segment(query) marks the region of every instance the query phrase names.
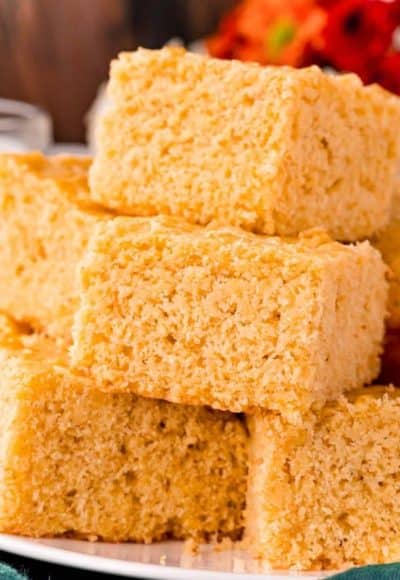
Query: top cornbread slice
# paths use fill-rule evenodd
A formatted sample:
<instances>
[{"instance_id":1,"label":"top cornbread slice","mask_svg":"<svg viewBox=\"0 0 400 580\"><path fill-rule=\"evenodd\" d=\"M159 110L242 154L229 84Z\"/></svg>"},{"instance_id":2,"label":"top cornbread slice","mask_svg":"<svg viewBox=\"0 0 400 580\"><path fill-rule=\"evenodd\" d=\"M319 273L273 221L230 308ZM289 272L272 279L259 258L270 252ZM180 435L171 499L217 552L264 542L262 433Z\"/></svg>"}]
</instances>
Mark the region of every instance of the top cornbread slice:
<instances>
[{"instance_id":1,"label":"top cornbread slice","mask_svg":"<svg viewBox=\"0 0 400 580\"><path fill-rule=\"evenodd\" d=\"M311 405L337 396L341 391L361 386L376 376L384 324L386 294L385 267L378 252L365 242L357 246L344 246L317 232L296 240L262 237L233 228L205 229L164 217L150 219L125 217L98 224L82 262L80 278L80 306L74 321L72 360L74 365L88 371L105 390L130 390L139 394L181 403L202 404L229 411L248 411L260 407L278 410L295 420Z\"/></svg>"},{"instance_id":2,"label":"top cornbread slice","mask_svg":"<svg viewBox=\"0 0 400 580\"><path fill-rule=\"evenodd\" d=\"M76 305L75 269L87 243L88 238L95 224L108 214L100 209L89 199L87 177L90 159L77 157L61 156L47 158L38 153L22 154L1 154L0 160L0 308L19 320L28 323L36 330L69 341L72 315Z\"/></svg>"},{"instance_id":3,"label":"top cornbread slice","mask_svg":"<svg viewBox=\"0 0 400 580\"><path fill-rule=\"evenodd\" d=\"M99 147L90 176L92 195L96 201L130 215L147 216L163 213L183 217L193 223L205 224L215 221L223 225L234 225L260 233L285 235L297 233L311 227L324 226L335 239L351 241L369 236L388 221L393 174L399 153L400 100L376 86L364 87L355 75L329 76L316 67L298 70L287 67L264 67L254 64L218 60L188 53L181 49L166 48L158 51L144 50L123 54L112 64L109 92L113 105L103 119L99 133Z\"/></svg>"}]
</instances>

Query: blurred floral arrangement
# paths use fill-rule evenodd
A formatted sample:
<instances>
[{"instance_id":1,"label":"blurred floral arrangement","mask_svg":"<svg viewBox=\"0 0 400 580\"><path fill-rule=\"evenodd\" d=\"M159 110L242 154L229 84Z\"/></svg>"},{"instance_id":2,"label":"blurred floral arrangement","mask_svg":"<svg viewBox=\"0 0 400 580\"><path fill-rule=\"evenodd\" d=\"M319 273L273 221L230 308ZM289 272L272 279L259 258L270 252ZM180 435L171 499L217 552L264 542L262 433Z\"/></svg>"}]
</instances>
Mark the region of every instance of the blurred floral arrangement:
<instances>
[{"instance_id":1,"label":"blurred floral arrangement","mask_svg":"<svg viewBox=\"0 0 400 580\"><path fill-rule=\"evenodd\" d=\"M400 94L400 0L243 0L231 12L224 16L215 35L206 40L208 53L219 58L256 61L262 64L287 65L299 67L315 64L339 71L354 72L366 83L376 82L392 92Z\"/></svg>"}]
</instances>

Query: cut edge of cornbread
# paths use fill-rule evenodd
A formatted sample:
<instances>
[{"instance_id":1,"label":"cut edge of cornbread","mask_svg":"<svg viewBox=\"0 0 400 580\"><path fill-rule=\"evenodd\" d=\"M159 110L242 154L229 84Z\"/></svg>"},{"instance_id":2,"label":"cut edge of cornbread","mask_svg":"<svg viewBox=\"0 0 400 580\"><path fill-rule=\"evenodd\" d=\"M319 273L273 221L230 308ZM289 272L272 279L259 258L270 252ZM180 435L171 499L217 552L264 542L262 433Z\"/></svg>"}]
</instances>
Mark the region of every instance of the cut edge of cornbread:
<instances>
[{"instance_id":1,"label":"cut edge of cornbread","mask_svg":"<svg viewBox=\"0 0 400 580\"><path fill-rule=\"evenodd\" d=\"M173 405L162 401L148 400L134 395L101 393L91 381L72 373L67 366L65 347L60 348L47 338L33 335L21 336L11 321L9 337L4 324L0 333L0 356L1 378L0 404L0 530L4 533L12 533L34 537L63 535L89 539L150 542L172 537L176 539L239 538L242 532L247 470L247 430L241 417L204 408Z\"/></svg>"},{"instance_id":2,"label":"cut edge of cornbread","mask_svg":"<svg viewBox=\"0 0 400 580\"><path fill-rule=\"evenodd\" d=\"M383 334L387 285L385 279L386 270L378 252L366 242L351 247L334 242L320 231L309 232L296 240L262 237L234 228L200 228L166 217L148 219L121 217L98 225L80 267L80 306L75 316L71 357L73 366L93 376L105 390L125 390L178 403L203 404L234 412L251 411L258 407L277 410L297 421L312 404L319 404L370 381L377 375Z\"/></svg>"},{"instance_id":3,"label":"cut edge of cornbread","mask_svg":"<svg viewBox=\"0 0 400 580\"><path fill-rule=\"evenodd\" d=\"M384 260L388 265L390 270L390 279L388 309L389 313L387 324L390 329L396 329L400 328L400 179L398 179L396 184L391 211L391 218L389 224L384 228L373 238L372 243L381 253Z\"/></svg>"},{"instance_id":4,"label":"cut edge of cornbread","mask_svg":"<svg viewBox=\"0 0 400 580\"><path fill-rule=\"evenodd\" d=\"M400 512L396 501L400 490L400 446L397 434L400 417L400 394L392 387L367 387L350 393L327 405L322 410L309 413L308 420L301 428L288 424L281 416L261 412L249 418L250 432L250 451L246 522L246 543L254 554L268 562L273 568L322 569L334 570L351 565L362 565L395 561L400 558Z\"/></svg>"}]
</instances>

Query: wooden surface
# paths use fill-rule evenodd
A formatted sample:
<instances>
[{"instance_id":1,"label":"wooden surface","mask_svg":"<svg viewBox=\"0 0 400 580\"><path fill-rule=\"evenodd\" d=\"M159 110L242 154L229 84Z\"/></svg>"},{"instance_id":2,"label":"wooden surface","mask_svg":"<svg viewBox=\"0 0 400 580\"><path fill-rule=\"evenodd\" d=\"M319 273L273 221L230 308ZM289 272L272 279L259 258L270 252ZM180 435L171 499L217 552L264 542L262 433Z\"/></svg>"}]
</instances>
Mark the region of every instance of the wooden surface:
<instances>
[{"instance_id":1,"label":"wooden surface","mask_svg":"<svg viewBox=\"0 0 400 580\"><path fill-rule=\"evenodd\" d=\"M179 36L188 41L202 36L213 30L220 14L233 4L233 0L0 0L0 97L19 99L44 107L53 117L56 138L60 141L81 141L84 136L83 116L94 99L98 85L107 77L109 62L119 51L132 49L139 45L150 47L160 47L172 36Z\"/></svg>"}]
</instances>

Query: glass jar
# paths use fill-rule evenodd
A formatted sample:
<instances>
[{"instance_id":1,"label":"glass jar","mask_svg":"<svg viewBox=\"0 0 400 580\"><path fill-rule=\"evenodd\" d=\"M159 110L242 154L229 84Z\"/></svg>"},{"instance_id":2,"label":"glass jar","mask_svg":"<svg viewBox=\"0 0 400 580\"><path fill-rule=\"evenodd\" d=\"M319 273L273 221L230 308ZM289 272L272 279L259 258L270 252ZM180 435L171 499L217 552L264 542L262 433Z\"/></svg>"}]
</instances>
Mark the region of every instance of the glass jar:
<instances>
[{"instance_id":1,"label":"glass jar","mask_svg":"<svg viewBox=\"0 0 400 580\"><path fill-rule=\"evenodd\" d=\"M35 106L23 102L4 99L0 99L0 152L19 152L31 150L38 150L44 152L48 151L52 143L52 124L50 116L43 110Z\"/></svg>"}]
</instances>

